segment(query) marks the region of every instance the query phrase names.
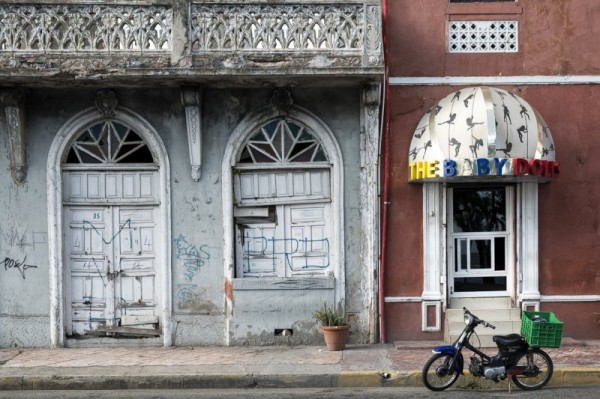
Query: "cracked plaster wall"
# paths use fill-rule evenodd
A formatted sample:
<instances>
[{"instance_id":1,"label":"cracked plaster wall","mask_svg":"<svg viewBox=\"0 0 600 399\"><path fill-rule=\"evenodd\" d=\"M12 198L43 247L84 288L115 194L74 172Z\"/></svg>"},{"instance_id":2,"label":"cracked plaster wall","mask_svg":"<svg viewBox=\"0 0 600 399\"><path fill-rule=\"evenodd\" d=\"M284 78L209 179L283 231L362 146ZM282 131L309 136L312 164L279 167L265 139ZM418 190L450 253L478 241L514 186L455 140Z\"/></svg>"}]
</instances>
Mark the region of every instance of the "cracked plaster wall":
<instances>
[{"instance_id":1,"label":"cracked plaster wall","mask_svg":"<svg viewBox=\"0 0 600 399\"><path fill-rule=\"evenodd\" d=\"M208 89L204 91L203 120L202 179L195 183L190 175L184 108L181 103L179 89L156 89L115 89L120 106L129 108L142 116L154 127L165 144L171 165L172 247L172 286L174 337L174 345L217 345L225 343L226 311L223 290L223 238L221 194L221 161L230 132L247 113L268 104L273 89ZM0 347L41 347L49 345L49 283L47 229L46 163L50 146L58 129L75 114L94 104L96 90L82 89L30 89L25 104L28 173L25 183L17 184L10 177L5 115L0 114L0 175L2 217L0 221L0 277ZM331 128L341 148L344 160L345 197L344 210L345 225L346 297L347 309L354 324L350 342L367 342L369 294L362 289L369 273L361 262L360 198L353 193L359 192L360 180L359 144L360 120L360 91L356 88L329 88L325 91L315 88L297 88L292 90L296 103L316 114ZM311 314L331 293L326 290L321 292L273 291L253 295L246 293L234 298L233 319L236 327L231 330L231 343L236 344L323 343ZM186 267L176 256L182 248L197 251L201 261L195 268ZM293 305L288 309L267 308L265 312L255 312L257 300L263 304L275 301L283 301ZM293 339L273 336L273 328L295 328Z\"/></svg>"}]
</instances>

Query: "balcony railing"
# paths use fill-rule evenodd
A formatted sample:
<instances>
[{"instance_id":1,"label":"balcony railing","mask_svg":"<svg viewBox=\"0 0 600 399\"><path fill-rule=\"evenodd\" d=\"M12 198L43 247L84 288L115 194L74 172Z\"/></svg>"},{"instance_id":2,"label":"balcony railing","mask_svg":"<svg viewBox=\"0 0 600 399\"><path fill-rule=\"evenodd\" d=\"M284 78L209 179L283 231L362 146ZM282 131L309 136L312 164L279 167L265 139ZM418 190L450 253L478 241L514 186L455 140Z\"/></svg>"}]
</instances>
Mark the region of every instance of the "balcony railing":
<instances>
[{"instance_id":1,"label":"balcony railing","mask_svg":"<svg viewBox=\"0 0 600 399\"><path fill-rule=\"evenodd\" d=\"M69 75L80 78L93 75L138 75L162 73L177 76L183 74L209 75L282 74L380 74L383 66L383 51L380 0L310 1L303 0L255 1L159 1L137 2L118 0L107 4L67 1L0 4L0 77Z\"/></svg>"}]
</instances>

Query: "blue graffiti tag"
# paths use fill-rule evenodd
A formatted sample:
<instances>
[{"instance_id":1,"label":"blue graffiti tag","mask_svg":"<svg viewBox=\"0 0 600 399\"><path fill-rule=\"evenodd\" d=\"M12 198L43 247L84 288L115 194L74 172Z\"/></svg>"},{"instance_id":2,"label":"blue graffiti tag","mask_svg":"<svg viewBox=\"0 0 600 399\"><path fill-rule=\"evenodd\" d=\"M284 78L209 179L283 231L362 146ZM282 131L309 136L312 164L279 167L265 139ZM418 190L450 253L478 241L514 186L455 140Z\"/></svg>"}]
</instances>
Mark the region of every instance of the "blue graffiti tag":
<instances>
[{"instance_id":1,"label":"blue graffiti tag","mask_svg":"<svg viewBox=\"0 0 600 399\"><path fill-rule=\"evenodd\" d=\"M259 257L272 260L273 271L275 270L277 257L282 255L287 266L291 271L308 270L322 270L330 267L330 244L327 238L319 239L299 238L279 238L260 236L251 236L246 232L244 236L244 242L243 255L247 270L251 272L251 260L255 257ZM293 257L295 261L291 261Z\"/></svg>"},{"instance_id":2,"label":"blue graffiti tag","mask_svg":"<svg viewBox=\"0 0 600 399\"><path fill-rule=\"evenodd\" d=\"M119 230L115 233L111 239L107 241L104 237L101 231L98 230L95 225L90 222L86 220L83 220L83 226L89 225L89 228L95 232L102 240L105 245L111 244L121 233L125 228L127 226L129 233L129 239L130 247L132 242L131 234L131 219L127 219L119 228ZM92 263L95 267L98 274L102 280L103 285L106 287L107 283L104 279L104 274L100 269L95 258L92 256Z\"/></svg>"},{"instance_id":3,"label":"blue graffiti tag","mask_svg":"<svg viewBox=\"0 0 600 399\"><path fill-rule=\"evenodd\" d=\"M178 284L177 287L178 291L177 296L177 298L181 306L182 305L191 302L196 294L194 292L198 285L194 284Z\"/></svg>"},{"instance_id":4,"label":"blue graffiti tag","mask_svg":"<svg viewBox=\"0 0 600 399\"><path fill-rule=\"evenodd\" d=\"M111 243L115 240L115 238L119 236L126 226L129 230L129 234L131 235L131 219L127 219L119 228L119 229L113 236L109 241L105 240L101 231L98 230L95 225L94 225L90 222L86 220L83 221L83 225L89 225L92 230L99 236L100 236L103 242L107 245ZM131 237L130 239L130 244L131 242Z\"/></svg>"},{"instance_id":5,"label":"blue graffiti tag","mask_svg":"<svg viewBox=\"0 0 600 399\"><path fill-rule=\"evenodd\" d=\"M206 263L204 262L210 259L210 255L205 248L209 246L204 245L197 247L189 243L184 235L180 234L174 241L176 248L176 258L182 262L185 270L185 280L191 281L197 274L202 266Z\"/></svg>"}]
</instances>

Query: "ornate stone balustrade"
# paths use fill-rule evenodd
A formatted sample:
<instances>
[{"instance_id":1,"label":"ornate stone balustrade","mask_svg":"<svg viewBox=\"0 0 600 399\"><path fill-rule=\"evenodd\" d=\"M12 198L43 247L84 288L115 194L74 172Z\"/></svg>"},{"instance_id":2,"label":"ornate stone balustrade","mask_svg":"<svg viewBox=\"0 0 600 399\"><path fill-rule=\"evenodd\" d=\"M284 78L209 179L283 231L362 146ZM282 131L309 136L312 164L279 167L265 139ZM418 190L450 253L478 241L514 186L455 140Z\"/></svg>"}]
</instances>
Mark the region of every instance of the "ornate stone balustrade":
<instances>
[{"instance_id":1,"label":"ornate stone balustrade","mask_svg":"<svg viewBox=\"0 0 600 399\"><path fill-rule=\"evenodd\" d=\"M130 52L171 51L172 8L167 6L85 5L60 5L0 5L0 51L13 53L28 52L99 52L103 53L117 51Z\"/></svg>"},{"instance_id":2,"label":"ornate stone balustrade","mask_svg":"<svg viewBox=\"0 0 600 399\"><path fill-rule=\"evenodd\" d=\"M363 49L365 20L364 8L362 4L334 5L288 5L284 4L274 5L269 4L251 5L205 5L197 4L192 7L192 40L193 50L198 52L216 50L357 50Z\"/></svg>"},{"instance_id":3,"label":"ornate stone balustrade","mask_svg":"<svg viewBox=\"0 0 600 399\"><path fill-rule=\"evenodd\" d=\"M24 77L99 78L157 75L161 77L272 74L290 75L299 74L355 75L381 74L383 66L383 51L381 17L381 4L380 0L312 1L303 0L255 1L178 0L130 1L117 0L109 4L81 1L44 2L32 0L30 4L20 1L0 5L0 79L14 81Z\"/></svg>"}]
</instances>

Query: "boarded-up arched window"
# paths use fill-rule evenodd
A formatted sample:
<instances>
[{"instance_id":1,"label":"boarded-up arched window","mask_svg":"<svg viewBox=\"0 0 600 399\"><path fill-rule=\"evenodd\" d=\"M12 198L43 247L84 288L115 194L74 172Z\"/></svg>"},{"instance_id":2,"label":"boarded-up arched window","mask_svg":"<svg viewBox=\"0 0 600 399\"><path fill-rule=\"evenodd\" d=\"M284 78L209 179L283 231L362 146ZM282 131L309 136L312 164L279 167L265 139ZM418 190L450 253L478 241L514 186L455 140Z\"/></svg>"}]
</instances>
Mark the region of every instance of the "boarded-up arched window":
<instances>
[{"instance_id":1,"label":"boarded-up arched window","mask_svg":"<svg viewBox=\"0 0 600 399\"><path fill-rule=\"evenodd\" d=\"M235 166L235 197L234 216L236 228L236 271L238 277L267 277L326 276L332 270L331 251L331 166L326 152L317 134L298 121L283 117L271 120L252 131L244 145L239 152Z\"/></svg>"}]
</instances>

